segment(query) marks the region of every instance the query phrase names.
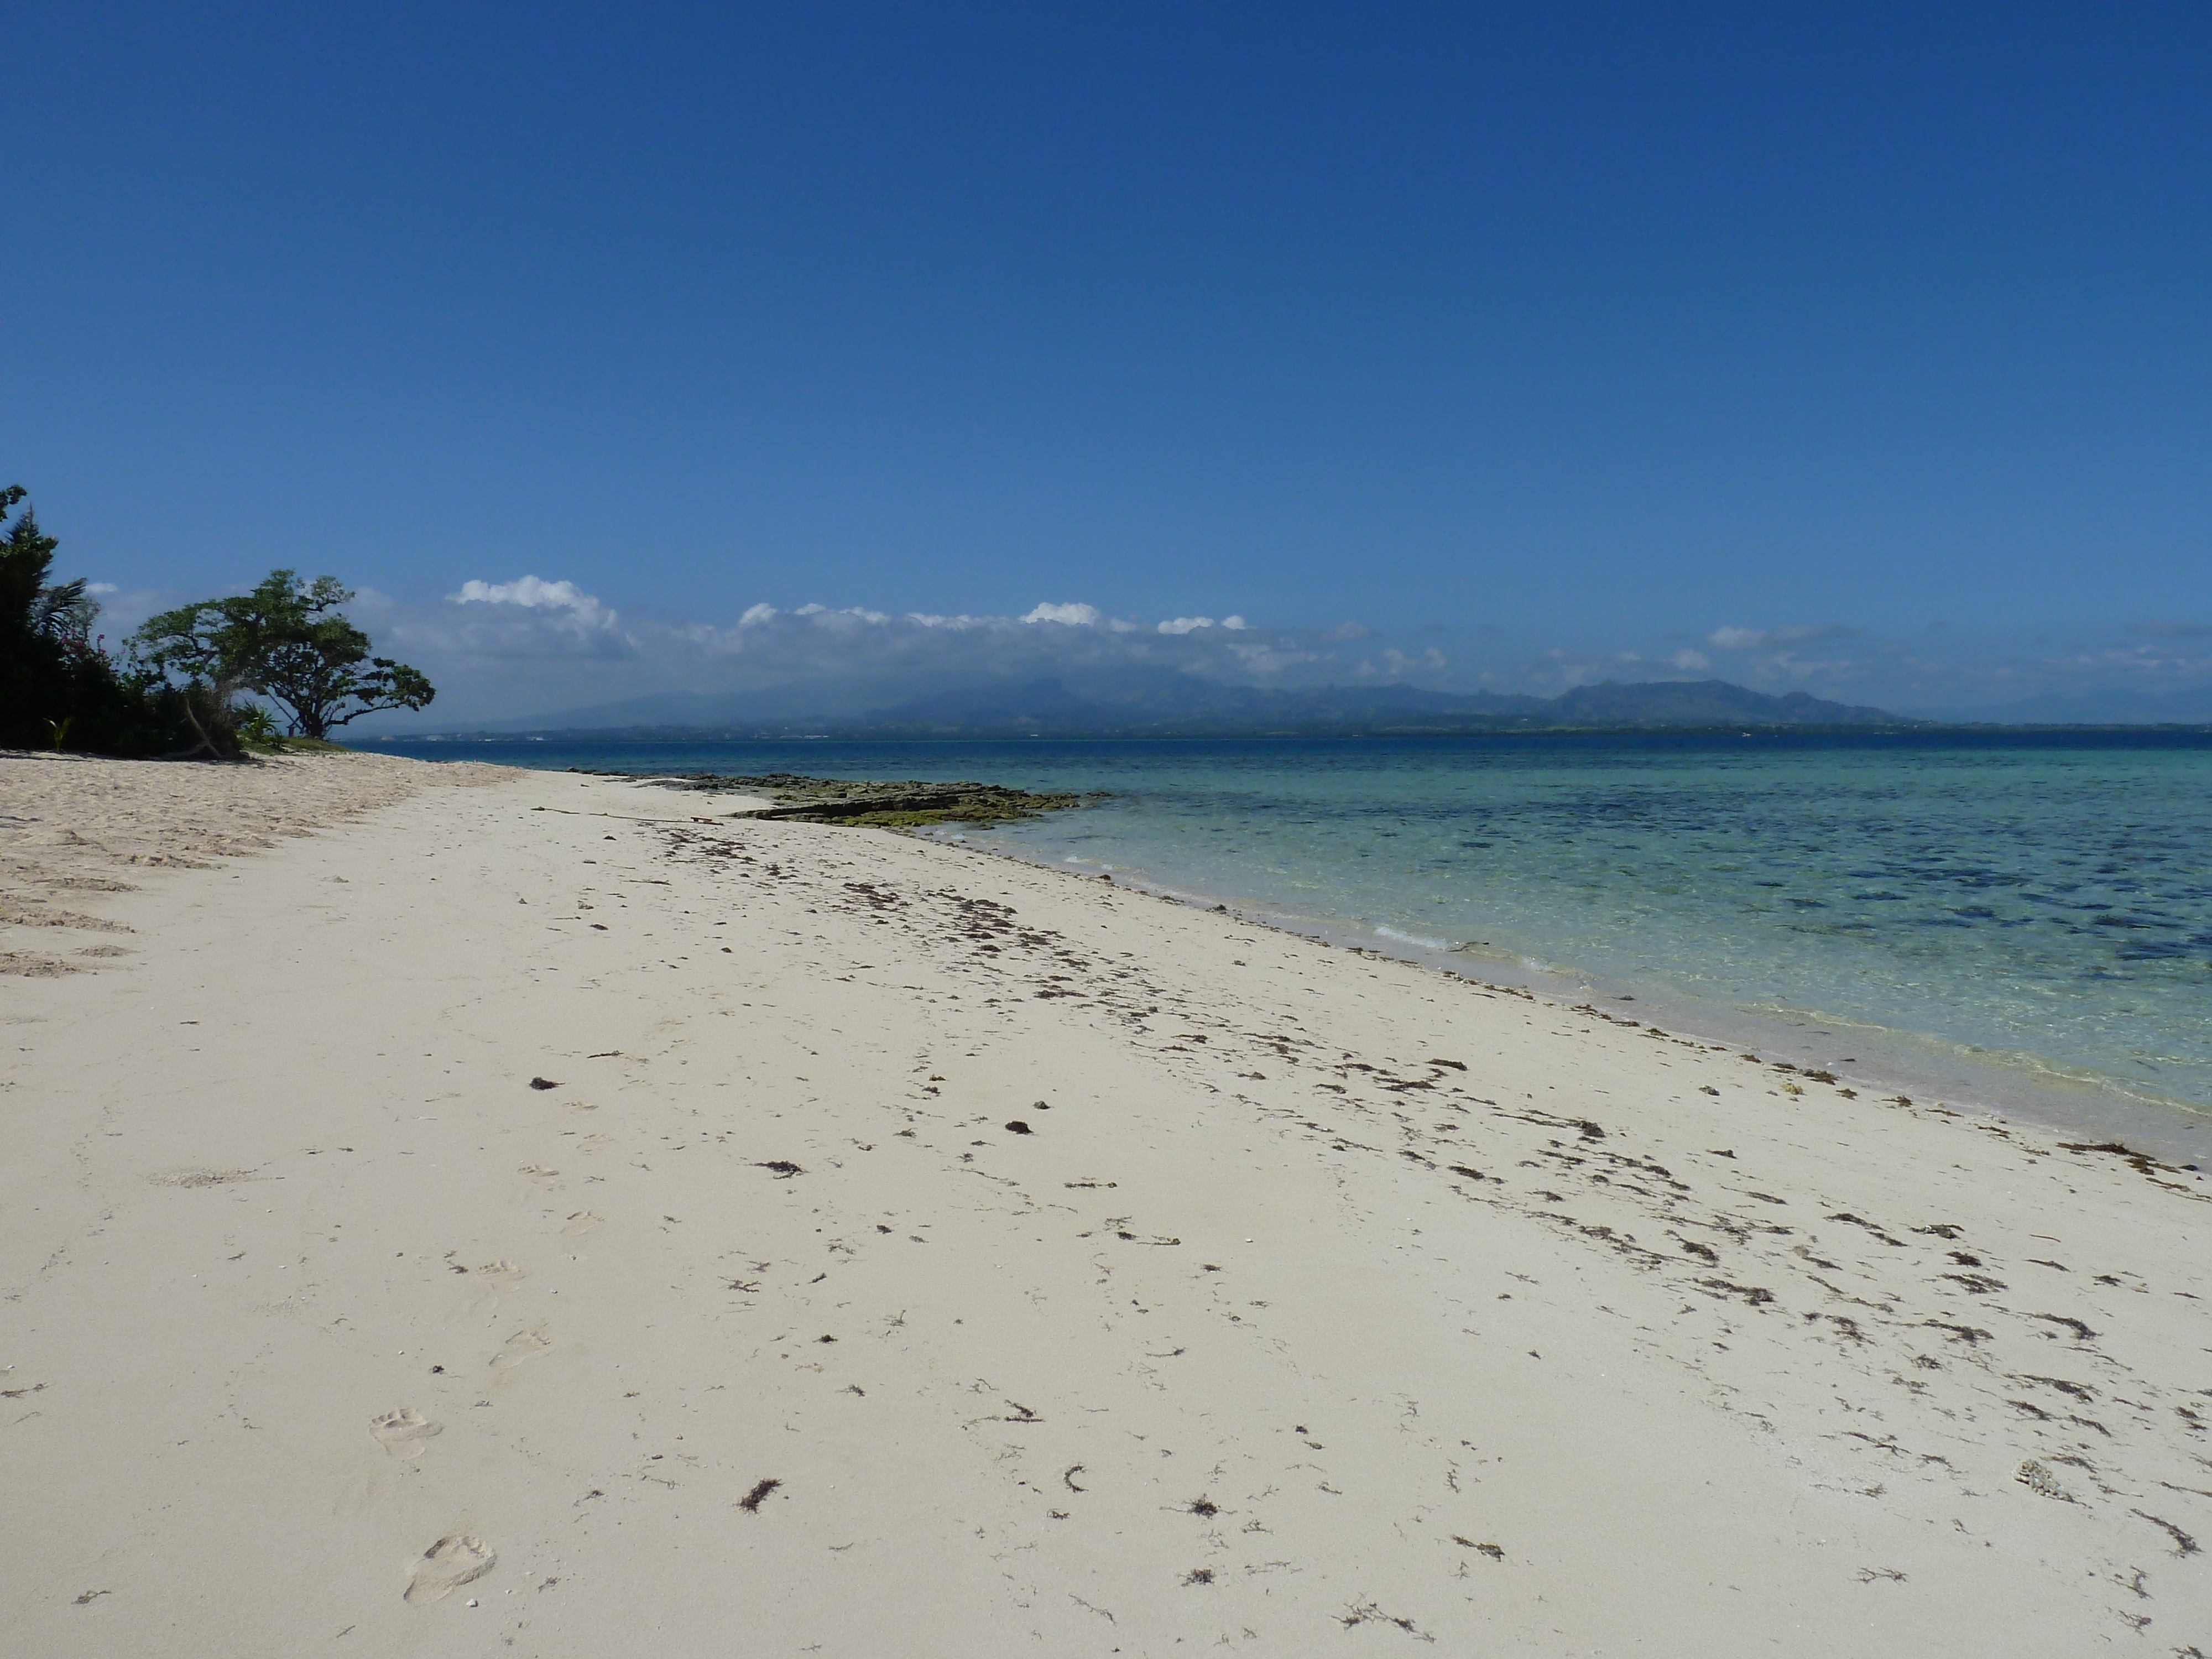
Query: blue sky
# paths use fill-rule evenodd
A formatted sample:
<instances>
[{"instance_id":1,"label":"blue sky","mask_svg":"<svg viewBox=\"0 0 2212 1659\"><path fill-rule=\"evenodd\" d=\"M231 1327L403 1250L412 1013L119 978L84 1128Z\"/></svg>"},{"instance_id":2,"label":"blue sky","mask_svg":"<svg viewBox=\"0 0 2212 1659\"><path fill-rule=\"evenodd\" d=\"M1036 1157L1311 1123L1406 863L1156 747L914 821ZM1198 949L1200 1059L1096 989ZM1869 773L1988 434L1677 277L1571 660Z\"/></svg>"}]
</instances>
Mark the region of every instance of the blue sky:
<instances>
[{"instance_id":1,"label":"blue sky","mask_svg":"<svg viewBox=\"0 0 2212 1659\"><path fill-rule=\"evenodd\" d=\"M625 5L161 8L36 1L11 9L0 161L12 256L0 264L0 471L28 485L70 569L112 585L112 611L248 582L276 563L335 572L371 590L365 611L459 688L441 714L836 670L836 651L747 663L739 619L753 605L1018 619L1045 601L1138 623L1237 615L1253 624L1194 671L1553 689L1575 678L1716 675L1917 707L1991 707L2016 698L2212 696L2212 10L2199 5ZM568 585L597 609L514 600L522 577ZM1224 653L1266 635L1289 666Z\"/></svg>"}]
</instances>

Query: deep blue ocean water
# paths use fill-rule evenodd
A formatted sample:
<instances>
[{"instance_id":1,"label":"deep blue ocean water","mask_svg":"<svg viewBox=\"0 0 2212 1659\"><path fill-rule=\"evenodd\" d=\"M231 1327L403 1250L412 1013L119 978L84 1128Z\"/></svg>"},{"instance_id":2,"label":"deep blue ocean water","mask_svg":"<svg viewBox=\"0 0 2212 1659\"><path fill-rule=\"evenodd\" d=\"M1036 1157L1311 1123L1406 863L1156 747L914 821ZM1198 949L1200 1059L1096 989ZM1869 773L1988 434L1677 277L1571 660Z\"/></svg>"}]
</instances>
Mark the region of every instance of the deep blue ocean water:
<instances>
[{"instance_id":1,"label":"deep blue ocean water","mask_svg":"<svg viewBox=\"0 0 2212 1659\"><path fill-rule=\"evenodd\" d=\"M1024 741L980 743L465 741L378 743L386 752L541 767L979 780L1032 788L1111 791L1098 805L1029 823L944 833L980 846L1086 872L1108 870L1319 933L1547 988L1636 1000L1647 1018L1999 1105L2028 1095L2079 1116L2138 1107L2212 1127L2212 735L2148 732L1822 737L1668 735L1485 738Z\"/></svg>"}]
</instances>

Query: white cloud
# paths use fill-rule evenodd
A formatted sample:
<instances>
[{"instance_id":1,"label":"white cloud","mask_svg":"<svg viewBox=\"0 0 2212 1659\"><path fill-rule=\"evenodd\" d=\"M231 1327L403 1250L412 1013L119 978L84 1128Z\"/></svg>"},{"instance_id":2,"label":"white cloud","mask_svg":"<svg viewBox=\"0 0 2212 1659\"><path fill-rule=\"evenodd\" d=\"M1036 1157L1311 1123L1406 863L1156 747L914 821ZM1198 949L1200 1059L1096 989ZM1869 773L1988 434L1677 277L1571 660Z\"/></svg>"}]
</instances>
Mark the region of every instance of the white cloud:
<instances>
[{"instance_id":1,"label":"white cloud","mask_svg":"<svg viewBox=\"0 0 2212 1659\"><path fill-rule=\"evenodd\" d=\"M1731 651L1759 650L1828 637L1848 631L1835 625L1796 624L1764 629L1723 626L1706 635L1706 643L1718 649Z\"/></svg>"},{"instance_id":2,"label":"white cloud","mask_svg":"<svg viewBox=\"0 0 2212 1659\"><path fill-rule=\"evenodd\" d=\"M1287 649L1265 638L1257 641L1224 642L1228 659L1243 673L1265 678L1275 678L1310 665L1327 664L1334 659L1328 653L1309 650Z\"/></svg>"},{"instance_id":3,"label":"white cloud","mask_svg":"<svg viewBox=\"0 0 2212 1659\"><path fill-rule=\"evenodd\" d=\"M763 625L771 621L781 614L775 607L763 603L758 603L750 606L741 616L738 624L740 628Z\"/></svg>"},{"instance_id":4,"label":"white cloud","mask_svg":"<svg viewBox=\"0 0 2212 1659\"><path fill-rule=\"evenodd\" d=\"M1103 614L1091 605L1084 603L1063 604L1041 602L1018 620L1027 623L1053 623L1068 626L1097 627L1105 622Z\"/></svg>"},{"instance_id":5,"label":"white cloud","mask_svg":"<svg viewBox=\"0 0 2212 1659\"><path fill-rule=\"evenodd\" d=\"M584 628L609 629L615 625L619 615L566 580L547 583L532 574L509 582L490 583L474 579L465 581L458 592L448 596L448 603L513 605L530 610L566 612L574 624Z\"/></svg>"},{"instance_id":6,"label":"white cloud","mask_svg":"<svg viewBox=\"0 0 2212 1659\"><path fill-rule=\"evenodd\" d=\"M1162 635L1187 635L1197 629L1212 628L1216 625L1213 618L1203 617L1165 619L1158 624L1157 631Z\"/></svg>"},{"instance_id":7,"label":"white cloud","mask_svg":"<svg viewBox=\"0 0 2212 1659\"><path fill-rule=\"evenodd\" d=\"M890 621L889 614L857 606L835 610L815 602L799 607L792 615L809 618L818 626L848 629L857 623L879 624Z\"/></svg>"},{"instance_id":8,"label":"white cloud","mask_svg":"<svg viewBox=\"0 0 2212 1659\"><path fill-rule=\"evenodd\" d=\"M1251 625L1240 615L1231 615L1222 620L1220 624L1224 629L1234 631L1241 631L1248 629Z\"/></svg>"},{"instance_id":9,"label":"white cloud","mask_svg":"<svg viewBox=\"0 0 2212 1659\"><path fill-rule=\"evenodd\" d=\"M1677 652L1667 659L1670 665L1682 672L1700 672L1711 668L1711 659L1694 649L1686 648Z\"/></svg>"}]
</instances>

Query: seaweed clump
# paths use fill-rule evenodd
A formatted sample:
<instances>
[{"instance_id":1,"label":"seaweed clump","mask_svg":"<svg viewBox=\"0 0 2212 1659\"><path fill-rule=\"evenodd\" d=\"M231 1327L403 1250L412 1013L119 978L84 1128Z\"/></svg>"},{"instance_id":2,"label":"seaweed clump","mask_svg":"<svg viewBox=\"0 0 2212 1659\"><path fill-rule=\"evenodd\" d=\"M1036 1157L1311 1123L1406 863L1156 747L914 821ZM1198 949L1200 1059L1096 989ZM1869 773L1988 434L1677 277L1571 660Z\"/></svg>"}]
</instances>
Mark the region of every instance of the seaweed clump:
<instances>
[{"instance_id":1,"label":"seaweed clump","mask_svg":"<svg viewBox=\"0 0 2212 1659\"><path fill-rule=\"evenodd\" d=\"M903 830L951 823L985 824L1036 818L1049 811L1072 809L1101 798L1094 793L1032 792L975 781L883 781L832 779L789 774L735 775L702 773L650 780L662 787L710 793L736 793L767 796L777 804L741 815L753 818Z\"/></svg>"}]
</instances>

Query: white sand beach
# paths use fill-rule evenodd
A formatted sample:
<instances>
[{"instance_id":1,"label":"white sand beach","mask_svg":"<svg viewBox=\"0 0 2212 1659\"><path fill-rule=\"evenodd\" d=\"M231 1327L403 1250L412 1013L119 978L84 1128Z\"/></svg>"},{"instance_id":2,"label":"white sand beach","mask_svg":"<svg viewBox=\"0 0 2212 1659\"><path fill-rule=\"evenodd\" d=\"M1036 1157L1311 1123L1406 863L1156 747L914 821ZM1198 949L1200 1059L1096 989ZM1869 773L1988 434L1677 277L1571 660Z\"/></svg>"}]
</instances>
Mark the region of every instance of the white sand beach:
<instances>
[{"instance_id":1,"label":"white sand beach","mask_svg":"<svg viewBox=\"0 0 2212 1659\"><path fill-rule=\"evenodd\" d=\"M1891 1101L1635 1023L1340 950L1119 888L879 830L730 818L735 803L605 779L335 755L227 769L25 756L0 759L7 1062L0 1070L0 1650L23 1656L908 1656L1445 1653L1527 1656L2195 1656L2212 1652L2212 1182L2042 1128Z\"/></svg>"}]
</instances>

